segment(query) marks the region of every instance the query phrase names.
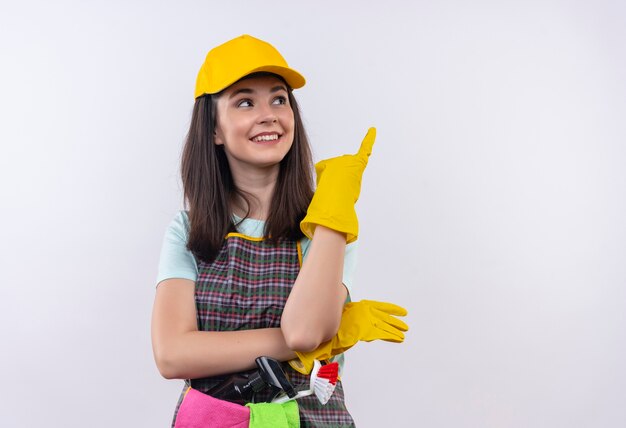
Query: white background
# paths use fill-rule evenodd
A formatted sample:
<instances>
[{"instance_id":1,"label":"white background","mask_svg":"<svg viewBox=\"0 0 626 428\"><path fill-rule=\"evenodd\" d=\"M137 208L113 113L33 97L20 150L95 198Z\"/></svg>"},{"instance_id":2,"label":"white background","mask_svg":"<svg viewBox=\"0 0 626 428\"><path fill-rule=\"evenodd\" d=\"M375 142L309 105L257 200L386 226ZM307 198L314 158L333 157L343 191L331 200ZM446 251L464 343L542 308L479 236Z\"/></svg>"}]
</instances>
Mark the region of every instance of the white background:
<instances>
[{"instance_id":1,"label":"white background","mask_svg":"<svg viewBox=\"0 0 626 428\"><path fill-rule=\"evenodd\" d=\"M348 405L360 427L626 427L626 171L626 8L621 1L352 1L339 2L242 1L168 2L2 2L0 9L0 184L1 188L0 419L2 427L54 427L168 426L182 383L161 379L152 359L149 326L161 240L167 225L182 205L179 159L191 113L195 77L208 49L245 32L272 42L309 81L297 93L317 159L355 151L368 126L378 126L378 138L365 176L358 208L361 224L359 264L353 299L390 300L408 307L410 329L405 344L363 343L349 351L344 379Z\"/></svg>"}]
</instances>

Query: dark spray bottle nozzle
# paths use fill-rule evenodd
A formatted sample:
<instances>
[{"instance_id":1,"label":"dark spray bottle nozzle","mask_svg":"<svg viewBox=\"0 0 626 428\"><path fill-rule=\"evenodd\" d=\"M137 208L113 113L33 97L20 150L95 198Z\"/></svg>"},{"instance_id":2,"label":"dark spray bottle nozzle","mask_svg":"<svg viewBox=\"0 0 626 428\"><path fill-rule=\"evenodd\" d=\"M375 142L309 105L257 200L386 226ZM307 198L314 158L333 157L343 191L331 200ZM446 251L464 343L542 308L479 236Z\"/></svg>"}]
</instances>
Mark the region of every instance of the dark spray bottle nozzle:
<instances>
[{"instance_id":1,"label":"dark spray bottle nozzle","mask_svg":"<svg viewBox=\"0 0 626 428\"><path fill-rule=\"evenodd\" d=\"M283 370L281 365L278 361L268 357L257 357L255 361L259 369L246 377L238 374L233 375L221 383L206 392L213 397L241 404L255 402L255 397L256 393L269 387L271 390L269 402L283 390L292 399L296 394L294 388L287 378Z\"/></svg>"},{"instance_id":2,"label":"dark spray bottle nozzle","mask_svg":"<svg viewBox=\"0 0 626 428\"><path fill-rule=\"evenodd\" d=\"M213 397L243 405L251 399L253 392L251 388L247 388L246 386L250 381L250 379L244 376L236 374L231 376L219 384L207 391L207 394Z\"/></svg>"},{"instance_id":3,"label":"dark spray bottle nozzle","mask_svg":"<svg viewBox=\"0 0 626 428\"><path fill-rule=\"evenodd\" d=\"M291 398L295 397L297 394L293 386L289 381L281 365L277 360L267 357L262 356L255 359L256 363L259 368L259 374L264 381L269 385L284 391Z\"/></svg>"}]
</instances>

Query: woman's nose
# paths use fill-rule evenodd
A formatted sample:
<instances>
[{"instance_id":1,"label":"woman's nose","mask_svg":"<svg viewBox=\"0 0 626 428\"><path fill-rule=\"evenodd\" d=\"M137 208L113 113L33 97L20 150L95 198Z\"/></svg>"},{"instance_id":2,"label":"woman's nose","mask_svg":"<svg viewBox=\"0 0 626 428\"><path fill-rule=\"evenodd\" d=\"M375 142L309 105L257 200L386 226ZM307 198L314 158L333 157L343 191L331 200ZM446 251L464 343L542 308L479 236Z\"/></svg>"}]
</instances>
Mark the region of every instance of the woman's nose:
<instances>
[{"instance_id":1,"label":"woman's nose","mask_svg":"<svg viewBox=\"0 0 626 428\"><path fill-rule=\"evenodd\" d=\"M271 106L263 106L265 107L261 107L261 109L259 112L259 117L258 119L259 123L273 123L277 121L277 117L275 113L272 109Z\"/></svg>"}]
</instances>

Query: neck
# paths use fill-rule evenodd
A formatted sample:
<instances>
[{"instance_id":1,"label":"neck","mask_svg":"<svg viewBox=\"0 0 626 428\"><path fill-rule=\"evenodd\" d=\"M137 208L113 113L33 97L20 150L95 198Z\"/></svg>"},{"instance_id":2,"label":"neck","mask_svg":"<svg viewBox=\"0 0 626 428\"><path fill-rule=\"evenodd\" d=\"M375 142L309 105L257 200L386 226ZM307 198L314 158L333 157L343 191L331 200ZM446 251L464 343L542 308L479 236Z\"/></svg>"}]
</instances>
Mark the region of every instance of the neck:
<instances>
[{"instance_id":1,"label":"neck","mask_svg":"<svg viewBox=\"0 0 626 428\"><path fill-rule=\"evenodd\" d=\"M231 170L235 184L237 188L249 195L248 199L250 204L248 217L253 219L266 220L269 213L269 209L278 175L278 166L268 169L258 169L236 172ZM246 204L241 198L237 197L232 202L233 212L237 215L243 217L247 212Z\"/></svg>"}]
</instances>

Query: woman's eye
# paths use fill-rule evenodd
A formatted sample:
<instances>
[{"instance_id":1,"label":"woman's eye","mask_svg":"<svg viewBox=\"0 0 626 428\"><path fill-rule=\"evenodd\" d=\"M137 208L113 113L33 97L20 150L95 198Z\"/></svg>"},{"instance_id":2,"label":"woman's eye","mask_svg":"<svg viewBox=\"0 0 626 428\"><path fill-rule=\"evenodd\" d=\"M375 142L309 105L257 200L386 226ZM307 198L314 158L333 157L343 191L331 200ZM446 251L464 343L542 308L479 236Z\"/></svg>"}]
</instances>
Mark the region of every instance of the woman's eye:
<instances>
[{"instance_id":1,"label":"woman's eye","mask_svg":"<svg viewBox=\"0 0 626 428\"><path fill-rule=\"evenodd\" d=\"M243 100L242 100L237 103L237 107L250 107L252 106L252 102L250 100L246 99L245 99Z\"/></svg>"},{"instance_id":2,"label":"woman's eye","mask_svg":"<svg viewBox=\"0 0 626 428\"><path fill-rule=\"evenodd\" d=\"M275 98L273 102L273 104L283 105L287 103L287 101L286 97L282 96L278 96L280 97Z\"/></svg>"}]
</instances>

